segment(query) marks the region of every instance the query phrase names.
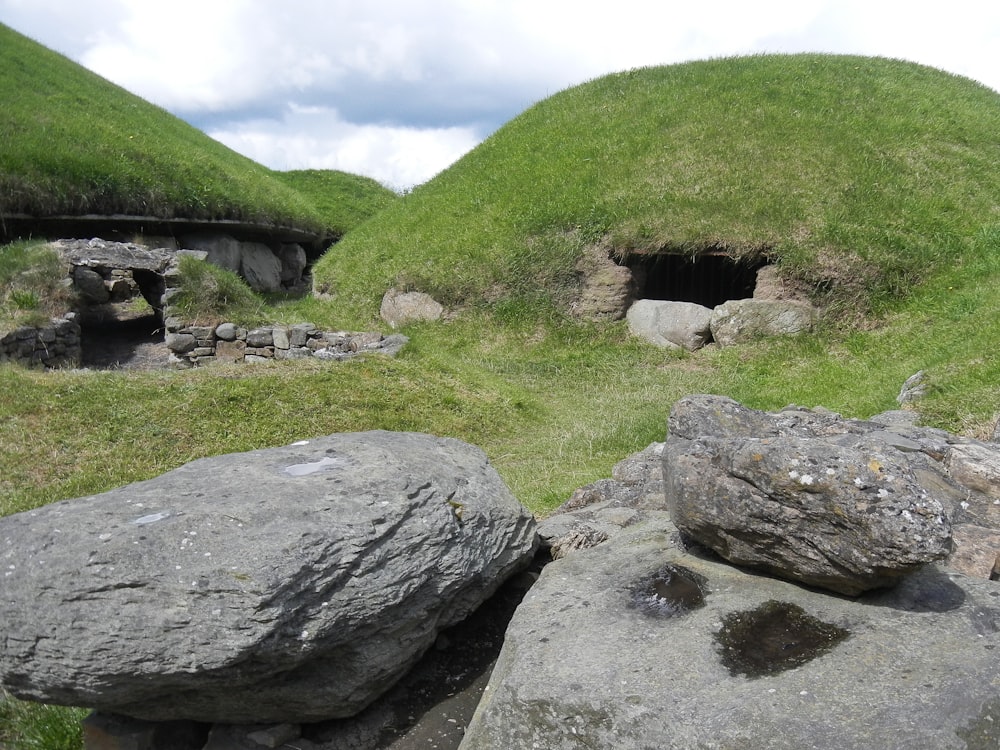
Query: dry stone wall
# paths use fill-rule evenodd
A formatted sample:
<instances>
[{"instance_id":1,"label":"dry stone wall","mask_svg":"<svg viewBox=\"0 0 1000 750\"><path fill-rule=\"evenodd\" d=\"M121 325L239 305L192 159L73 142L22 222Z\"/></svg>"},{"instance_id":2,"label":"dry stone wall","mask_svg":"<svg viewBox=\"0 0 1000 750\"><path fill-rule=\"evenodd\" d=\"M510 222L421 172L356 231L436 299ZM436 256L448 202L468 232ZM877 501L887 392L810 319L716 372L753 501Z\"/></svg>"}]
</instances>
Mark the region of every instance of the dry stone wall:
<instances>
[{"instance_id":1,"label":"dry stone wall","mask_svg":"<svg viewBox=\"0 0 1000 750\"><path fill-rule=\"evenodd\" d=\"M302 323L289 326L279 325L248 328L226 322L214 326L186 325L174 317L167 320L166 344L170 352L169 361L176 369L216 363L261 363L269 361L312 358L337 361L372 352L395 355L409 339L399 334L384 336L378 332L363 332L359 333L323 331L310 323Z\"/></svg>"},{"instance_id":2,"label":"dry stone wall","mask_svg":"<svg viewBox=\"0 0 1000 750\"><path fill-rule=\"evenodd\" d=\"M171 301L179 292L178 257L188 255L211 261L207 250L151 248L130 243L110 242L96 238L89 240L62 240L51 243L67 264L66 285L71 286L82 309L126 301L141 293L155 310L162 315L170 366L181 369L212 363L256 363L275 360L312 358L337 361L372 352L395 355L409 339L399 334L384 336L378 332L325 331L308 322L294 325L264 325L250 329L231 322L202 326L181 319ZM9 332L0 331L0 362L9 361L33 367L78 367L82 359L80 311L72 311L39 327L21 327ZM305 261L301 246L284 244L283 272L293 269L296 274L287 274L290 285L300 281ZM237 250L248 244L231 242Z\"/></svg>"},{"instance_id":3,"label":"dry stone wall","mask_svg":"<svg viewBox=\"0 0 1000 750\"><path fill-rule=\"evenodd\" d=\"M49 324L38 327L28 326L20 327L0 337L0 362L12 362L26 366L50 368L75 365L79 363L81 355L81 332L76 313L71 312L60 318L53 318Z\"/></svg>"}]
</instances>

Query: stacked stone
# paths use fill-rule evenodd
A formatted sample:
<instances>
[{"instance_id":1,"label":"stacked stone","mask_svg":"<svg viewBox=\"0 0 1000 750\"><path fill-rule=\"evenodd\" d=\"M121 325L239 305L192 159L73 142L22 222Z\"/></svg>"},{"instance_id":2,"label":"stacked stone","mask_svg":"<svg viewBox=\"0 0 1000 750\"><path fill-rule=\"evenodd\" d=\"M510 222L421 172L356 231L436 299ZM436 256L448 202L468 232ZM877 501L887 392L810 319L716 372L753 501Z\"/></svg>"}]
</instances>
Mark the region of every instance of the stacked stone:
<instances>
[{"instance_id":1,"label":"stacked stone","mask_svg":"<svg viewBox=\"0 0 1000 750\"><path fill-rule=\"evenodd\" d=\"M259 363L275 360L314 358L332 360L347 359L365 352L378 352L393 355L406 343L407 337L400 335L383 336L380 332L351 333L322 331L309 322L288 326L271 326L249 329L227 322L212 326L185 325L175 318L168 318L166 324L166 343L170 353L169 363L178 369L213 363Z\"/></svg>"},{"instance_id":2,"label":"stacked stone","mask_svg":"<svg viewBox=\"0 0 1000 750\"><path fill-rule=\"evenodd\" d=\"M75 313L69 313L61 318L53 318L48 325L37 327L25 326L17 328L0 338L0 362L15 362L26 366L50 368L64 366L76 366L80 363L81 353L80 327Z\"/></svg>"}]
</instances>

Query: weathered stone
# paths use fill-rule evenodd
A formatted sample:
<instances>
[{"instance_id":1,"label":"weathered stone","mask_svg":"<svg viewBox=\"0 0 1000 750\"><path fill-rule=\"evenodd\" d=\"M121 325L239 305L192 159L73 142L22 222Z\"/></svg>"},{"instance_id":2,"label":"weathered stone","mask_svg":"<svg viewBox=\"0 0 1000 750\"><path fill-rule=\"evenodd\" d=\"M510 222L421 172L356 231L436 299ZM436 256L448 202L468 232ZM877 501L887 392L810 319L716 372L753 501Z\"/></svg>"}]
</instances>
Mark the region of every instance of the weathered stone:
<instances>
[{"instance_id":1,"label":"weathered stone","mask_svg":"<svg viewBox=\"0 0 1000 750\"><path fill-rule=\"evenodd\" d=\"M745 299L726 302L714 308L711 321L711 331L714 341L721 346L729 346L749 342L761 338L795 334L811 330L815 316L815 310L807 303L788 300L756 299Z\"/></svg>"},{"instance_id":2,"label":"weathered stone","mask_svg":"<svg viewBox=\"0 0 1000 750\"><path fill-rule=\"evenodd\" d=\"M393 328L415 322L426 322L439 320L443 313L443 307L429 295L421 292L405 292L393 288L386 292L383 298L380 309L380 317Z\"/></svg>"},{"instance_id":3,"label":"weathered stone","mask_svg":"<svg viewBox=\"0 0 1000 750\"><path fill-rule=\"evenodd\" d=\"M275 359L284 360L305 359L313 356L313 351L306 347L291 347L287 349L275 349Z\"/></svg>"},{"instance_id":4,"label":"weathered stone","mask_svg":"<svg viewBox=\"0 0 1000 750\"><path fill-rule=\"evenodd\" d=\"M710 324L712 317L712 309L692 303L684 302L643 299L635 302L628 310L627 319L631 333L658 346L669 348L683 348L689 351L694 351L704 346L711 338Z\"/></svg>"},{"instance_id":5,"label":"weathered stone","mask_svg":"<svg viewBox=\"0 0 1000 750\"><path fill-rule=\"evenodd\" d=\"M573 312L578 317L589 320L618 320L624 317L634 298L636 285L633 270L626 266L617 264L609 256L608 248L596 246L586 248L575 268L581 279L581 287L578 299L573 306Z\"/></svg>"},{"instance_id":6,"label":"weathered stone","mask_svg":"<svg viewBox=\"0 0 1000 750\"><path fill-rule=\"evenodd\" d=\"M538 524L538 533L542 544L551 548L554 557L561 556L571 551L595 545L604 541L618 533L624 528L648 519L650 515L663 512L667 509L662 470L663 443L653 443L645 449L617 463L612 472L612 478L599 480L576 490L566 502Z\"/></svg>"},{"instance_id":7,"label":"weathered stone","mask_svg":"<svg viewBox=\"0 0 1000 750\"><path fill-rule=\"evenodd\" d=\"M380 347L383 337L380 332L362 332L350 336L347 341L347 350L353 352L357 352L376 349Z\"/></svg>"},{"instance_id":8,"label":"weathered stone","mask_svg":"<svg viewBox=\"0 0 1000 750\"><path fill-rule=\"evenodd\" d=\"M994 498L1000 498L1000 450L997 446L980 443L971 443L951 446L946 457L946 465L952 478L960 484Z\"/></svg>"},{"instance_id":9,"label":"weathered stone","mask_svg":"<svg viewBox=\"0 0 1000 750\"><path fill-rule=\"evenodd\" d=\"M200 340L212 340L214 337L214 326L204 326L192 325L186 330Z\"/></svg>"},{"instance_id":10,"label":"weathered stone","mask_svg":"<svg viewBox=\"0 0 1000 750\"><path fill-rule=\"evenodd\" d=\"M278 291L281 287L281 262L268 246L260 243L241 243L241 251L240 274L252 289L259 292L271 292Z\"/></svg>"},{"instance_id":11,"label":"weathered stone","mask_svg":"<svg viewBox=\"0 0 1000 750\"><path fill-rule=\"evenodd\" d=\"M282 243L278 255L281 266L280 278L284 285L291 286L301 281L303 273L307 265L307 256L302 246L296 243Z\"/></svg>"},{"instance_id":12,"label":"weathered stone","mask_svg":"<svg viewBox=\"0 0 1000 750\"><path fill-rule=\"evenodd\" d=\"M995 582L947 575L931 564L888 592L872 592L857 600L827 595L780 579L757 575L682 549L678 532L664 515L628 529L599 546L575 552L547 566L514 615L488 687L462 742L461 750L616 748L767 748L771 750L906 750L917 748L994 748L1000 735L996 656L1000 643L1000 603ZM685 606L692 584L702 592L702 606ZM963 741L984 726L990 734L978 744ZM771 619L751 616L758 611L773 612ZM840 629L847 638L832 637Z\"/></svg>"},{"instance_id":13,"label":"weathered stone","mask_svg":"<svg viewBox=\"0 0 1000 750\"><path fill-rule=\"evenodd\" d=\"M805 290L800 283L782 277L778 267L774 265L765 265L757 270L753 298L758 299L783 300L793 300L808 303L808 298Z\"/></svg>"},{"instance_id":14,"label":"weathered stone","mask_svg":"<svg viewBox=\"0 0 1000 750\"><path fill-rule=\"evenodd\" d=\"M340 351L332 348L320 348L313 351L313 357L323 360L328 360L337 361L349 359L355 355L353 353Z\"/></svg>"},{"instance_id":15,"label":"weathered stone","mask_svg":"<svg viewBox=\"0 0 1000 750\"><path fill-rule=\"evenodd\" d=\"M195 337L189 333L168 333L165 337L165 342L168 349L172 352L177 354L181 354L189 352L195 348L196 342Z\"/></svg>"},{"instance_id":16,"label":"weathered stone","mask_svg":"<svg viewBox=\"0 0 1000 750\"><path fill-rule=\"evenodd\" d=\"M927 385L924 379L926 374L922 370L915 373L905 381L897 397L897 402L901 405L915 402L927 394Z\"/></svg>"},{"instance_id":17,"label":"weathered stone","mask_svg":"<svg viewBox=\"0 0 1000 750\"><path fill-rule=\"evenodd\" d=\"M0 519L0 567L2 571L0 670L3 687L21 698L87 707L142 719L184 719L230 723L303 722L354 715L395 682L435 640L438 631L464 618L532 557L536 541L533 519L510 493L480 450L455 440L409 433L372 432L334 435L279 448L199 460L151 480L90 497L60 502Z\"/></svg>"},{"instance_id":18,"label":"weathered stone","mask_svg":"<svg viewBox=\"0 0 1000 750\"><path fill-rule=\"evenodd\" d=\"M221 323L216 327L214 332L216 337L221 340L230 342L236 340L237 336L237 325L230 323Z\"/></svg>"},{"instance_id":19,"label":"weathered stone","mask_svg":"<svg viewBox=\"0 0 1000 750\"><path fill-rule=\"evenodd\" d=\"M892 585L902 576L931 561L942 559L951 551L951 524L944 505L921 484L907 455L880 437L879 429L852 435L846 422L836 431L810 432L807 419L797 422L792 414L769 415L749 409L721 396L690 396L673 404L663 466L669 512L679 529L732 562L853 596L867 589Z\"/></svg>"},{"instance_id":20,"label":"weathered stone","mask_svg":"<svg viewBox=\"0 0 1000 750\"><path fill-rule=\"evenodd\" d=\"M289 349L290 345L288 333L288 329L282 326L277 326L272 329L272 341L275 348L285 350Z\"/></svg>"},{"instance_id":21,"label":"weathered stone","mask_svg":"<svg viewBox=\"0 0 1000 750\"><path fill-rule=\"evenodd\" d=\"M82 267L144 271L162 274L174 260L176 253L169 247L150 247L132 243L108 241L95 238L90 240L64 239L52 242L49 246L55 249L66 262L73 266Z\"/></svg>"},{"instance_id":22,"label":"weathered stone","mask_svg":"<svg viewBox=\"0 0 1000 750\"><path fill-rule=\"evenodd\" d=\"M316 327L309 323L295 324L289 330L288 336L289 338L289 346L293 348L304 347L309 339L310 335L316 332Z\"/></svg>"},{"instance_id":23,"label":"weathered stone","mask_svg":"<svg viewBox=\"0 0 1000 750\"><path fill-rule=\"evenodd\" d=\"M954 524L953 529L953 537L955 549L948 559L948 567L965 575L989 579L1000 556L1000 528L990 528L969 524Z\"/></svg>"},{"instance_id":24,"label":"weathered stone","mask_svg":"<svg viewBox=\"0 0 1000 750\"><path fill-rule=\"evenodd\" d=\"M73 280L74 286L84 301L90 304L102 304L109 301L110 296L102 275L89 267L78 266L73 269Z\"/></svg>"},{"instance_id":25,"label":"weathered stone","mask_svg":"<svg viewBox=\"0 0 1000 750\"><path fill-rule=\"evenodd\" d=\"M241 243L230 235L203 233L199 234L187 235L181 238L181 244L186 248L206 252L206 260L214 265L231 271L235 273L240 273L241 268L242 248Z\"/></svg>"},{"instance_id":26,"label":"weathered stone","mask_svg":"<svg viewBox=\"0 0 1000 750\"><path fill-rule=\"evenodd\" d=\"M271 328L258 328L248 331L246 337L246 342L248 347L264 347L273 345L273 333Z\"/></svg>"},{"instance_id":27,"label":"weathered stone","mask_svg":"<svg viewBox=\"0 0 1000 750\"><path fill-rule=\"evenodd\" d=\"M173 316L169 316L164 319L164 328L167 333L172 333L180 331L185 326L182 320Z\"/></svg>"},{"instance_id":28,"label":"weathered stone","mask_svg":"<svg viewBox=\"0 0 1000 750\"><path fill-rule=\"evenodd\" d=\"M245 356L246 345L244 341L231 341L221 340L216 342L215 351L215 357L218 362L242 362Z\"/></svg>"}]
</instances>

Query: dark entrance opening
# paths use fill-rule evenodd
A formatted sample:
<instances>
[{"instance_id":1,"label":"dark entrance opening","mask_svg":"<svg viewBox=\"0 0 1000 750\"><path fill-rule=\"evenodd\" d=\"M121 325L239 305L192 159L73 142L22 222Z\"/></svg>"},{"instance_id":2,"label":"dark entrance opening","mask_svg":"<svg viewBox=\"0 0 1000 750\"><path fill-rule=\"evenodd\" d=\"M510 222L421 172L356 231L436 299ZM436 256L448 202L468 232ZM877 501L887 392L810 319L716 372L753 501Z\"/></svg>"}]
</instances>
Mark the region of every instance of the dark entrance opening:
<instances>
[{"instance_id":1,"label":"dark entrance opening","mask_svg":"<svg viewBox=\"0 0 1000 750\"><path fill-rule=\"evenodd\" d=\"M132 311L124 304L106 304L82 310L80 315L81 333L81 366L94 369L159 369L167 366L168 352L165 345L161 316L154 311Z\"/></svg>"},{"instance_id":2,"label":"dark entrance opening","mask_svg":"<svg viewBox=\"0 0 1000 750\"><path fill-rule=\"evenodd\" d=\"M636 297L640 299L668 300L690 302L712 308L727 301L752 297L755 287L757 270L767 264L766 258L735 260L723 252L707 252L696 256L672 254L636 254L618 262L630 268L636 281Z\"/></svg>"}]
</instances>

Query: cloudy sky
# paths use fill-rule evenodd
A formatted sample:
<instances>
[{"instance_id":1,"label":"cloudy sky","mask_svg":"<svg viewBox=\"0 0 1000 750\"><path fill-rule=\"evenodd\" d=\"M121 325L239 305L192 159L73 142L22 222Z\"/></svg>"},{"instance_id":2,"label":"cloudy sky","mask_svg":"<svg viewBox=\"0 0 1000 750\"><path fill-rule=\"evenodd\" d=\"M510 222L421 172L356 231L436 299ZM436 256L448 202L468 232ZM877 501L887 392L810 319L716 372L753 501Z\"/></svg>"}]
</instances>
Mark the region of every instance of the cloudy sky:
<instances>
[{"instance_id":1,"label":"cloudy sky","mask_svg":"<svg viewBox=\"0 0 1000 750\"><path fill-rule=\"evenodd\" d=\"M247 0L0 0L0 21L184 119L238 151L274 169L333 168L368 175L397 190L424 182L534 102L594 77L629 68L748 53L813 51L875 55L907 59L964 75L1000 91L1000 4L993 0L904 0L614 0Z\"/></svg>"}]
</instances>

